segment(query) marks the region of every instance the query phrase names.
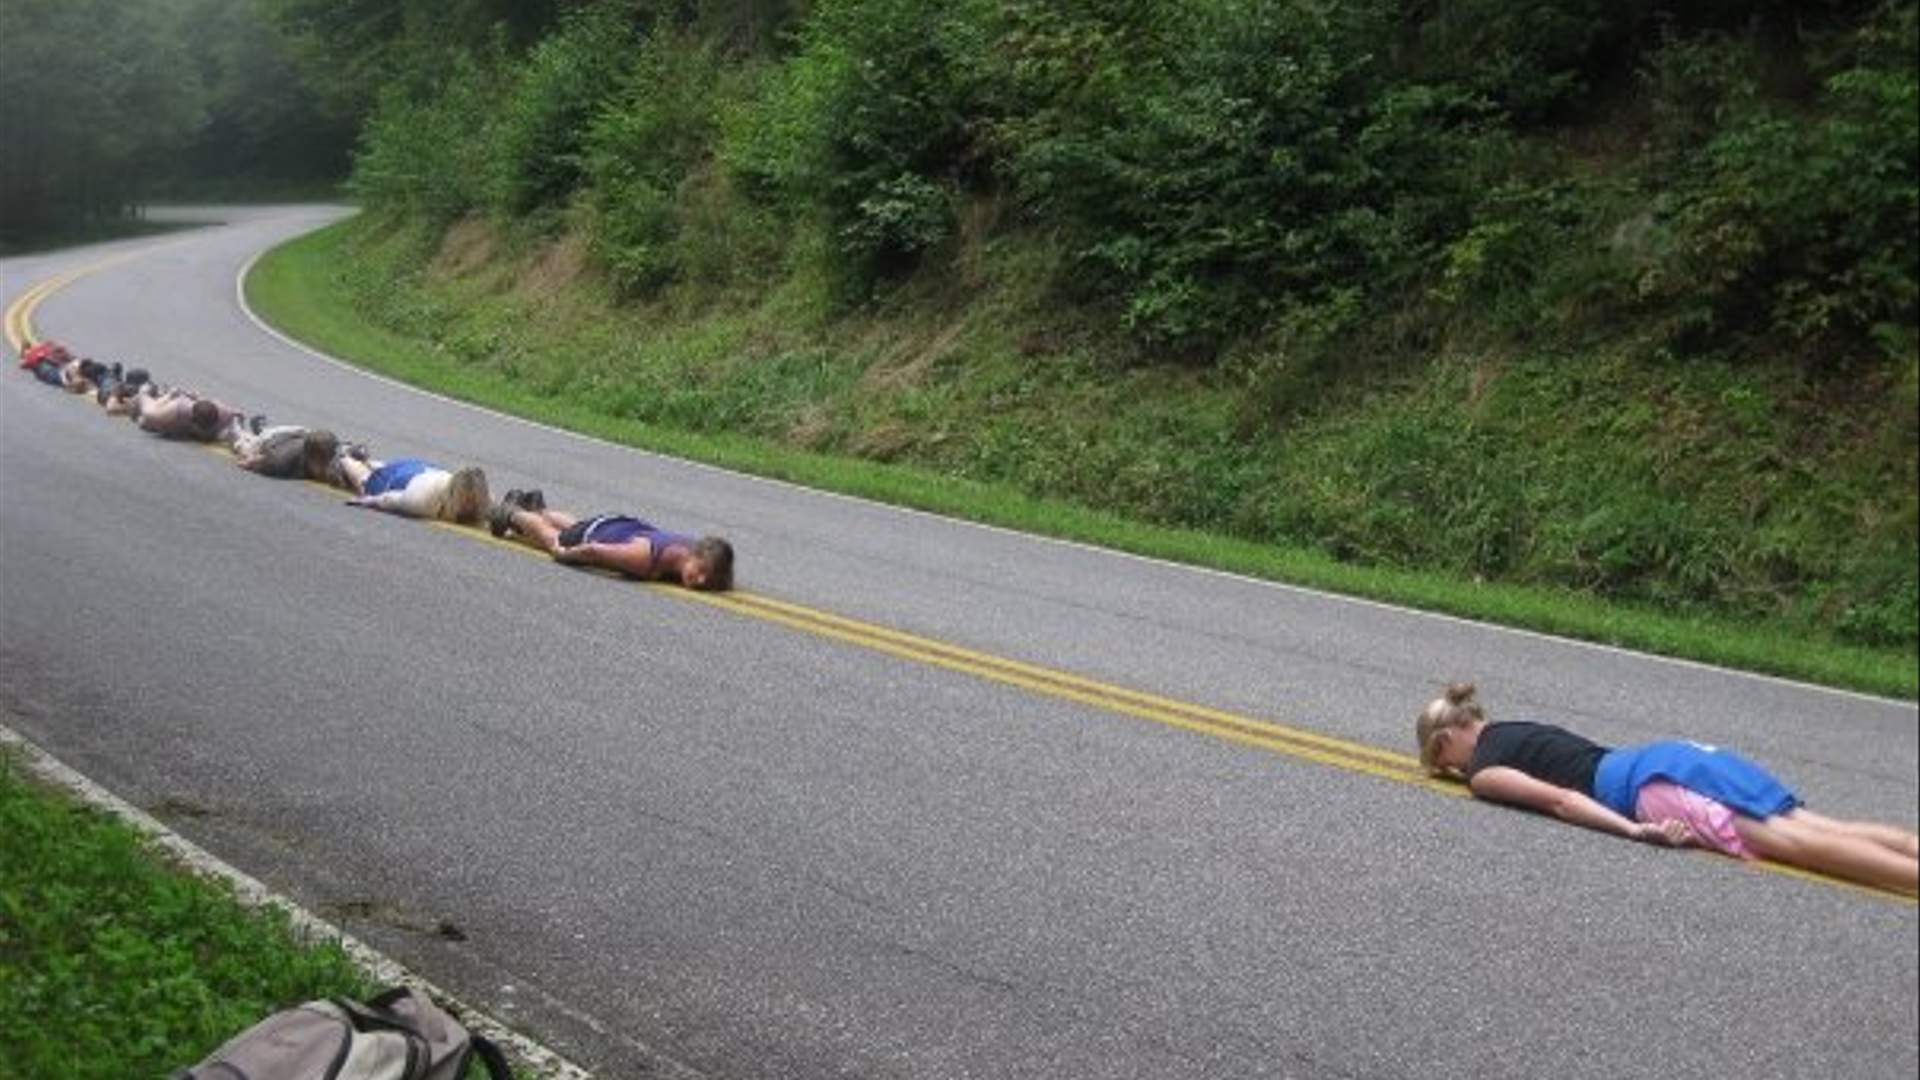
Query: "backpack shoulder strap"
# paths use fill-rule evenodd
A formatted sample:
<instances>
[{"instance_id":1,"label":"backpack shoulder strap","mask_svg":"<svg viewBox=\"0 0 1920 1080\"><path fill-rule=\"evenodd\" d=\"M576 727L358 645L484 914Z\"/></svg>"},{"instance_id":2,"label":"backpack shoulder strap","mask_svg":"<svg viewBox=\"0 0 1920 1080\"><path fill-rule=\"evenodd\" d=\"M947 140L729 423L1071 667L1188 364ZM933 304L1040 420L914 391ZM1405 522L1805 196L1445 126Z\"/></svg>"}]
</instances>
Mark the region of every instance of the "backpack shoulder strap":
<instances>
[{"instance_id":1,"label":"backpack shoulder strap","mask_svg":"<svg viewBox=\"0 0 1920 1080\"><path fill-rule=\"evenodd\" d=\"M492 1040L477 1034L471 1034L471 1043L476 1056L484 1063L491 1080L513 1080L513 1072L503 1053Z\"/></svg>"}]
</instances>

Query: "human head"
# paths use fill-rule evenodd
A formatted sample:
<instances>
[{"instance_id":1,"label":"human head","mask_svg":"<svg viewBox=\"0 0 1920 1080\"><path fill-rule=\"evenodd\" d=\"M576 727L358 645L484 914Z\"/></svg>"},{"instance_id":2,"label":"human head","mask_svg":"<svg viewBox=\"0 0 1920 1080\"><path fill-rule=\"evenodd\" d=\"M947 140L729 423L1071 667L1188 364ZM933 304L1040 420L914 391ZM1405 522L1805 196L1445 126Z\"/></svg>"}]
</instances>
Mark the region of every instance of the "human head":
<instances>
[{"instance_id":1,"label":"human head","mask_svg":"<svg viewBox=\"0 0 1920 1080\"><path fill-rule=\"evenodd\" d=\"M191 426L195 434L201 438L211 441L220 435L220 408L210 400L201 399L194 402L191 407L189 417Z\"/></svg>"},{"instance_id":2,"label":"human head","mask_svg":"<svg viewBox=\"0 0 1920 1080\"><path fill-rule=\"evenodd\" d=\"M338 450L338 440L334 433L323 429L310 429L305 435L303 441L303 468L307 478L318 481L324 481L328 478L329 468Z\"/></svg>"},{"instance_id":3,"label":"human head","mask_svg":"<svg viewBox=\"0 0 1920 1080\"><path fill-rule=\"evenodd\" d=\"M732 588L734 553L729 541L708 535L700 539L681 566L681 582L694 590L722 592Z\"/></svg>"},{"instance_id":4,"label":"human head","mask_svg":"<svg viewBox=\"0 0 1920 1080\"><path fill-rule=\"evenodd\" d=\"M1448 771L1437 761L1448 733L1471 728L1486 720L1483 708L1475 699L1476 687L1470 683L1453 683L1448 686L1442 696L1431 701L1416 719L1416 737L1422 766L1430 773L1438 775Z\"/></svg>"},{"instance_id":5,"label":"human head","mask_svg":"<svg viewBox=\"0 0 1920 1080\"><path fill-rule=\"evenodd\" d=\"M490 503L488 487L484 472L478 467L469 466L454 472L450 481L443 513L458 524L478 524L486 516Z\"/></svg>"}]
</instances>

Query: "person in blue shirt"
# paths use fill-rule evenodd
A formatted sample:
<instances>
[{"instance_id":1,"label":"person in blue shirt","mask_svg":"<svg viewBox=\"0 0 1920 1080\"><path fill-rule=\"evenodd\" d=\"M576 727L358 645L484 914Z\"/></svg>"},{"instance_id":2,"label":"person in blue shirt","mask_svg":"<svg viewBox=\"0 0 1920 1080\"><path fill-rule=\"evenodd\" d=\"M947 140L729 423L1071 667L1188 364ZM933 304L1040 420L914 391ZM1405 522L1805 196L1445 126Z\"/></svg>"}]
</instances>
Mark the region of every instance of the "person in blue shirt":
<instances>
[{"instance_id":1,"label":"person in blue shirt","mask_svg":"<svg viewBox=\"0 0 1920 1080\"><path fill-rule=\"evenodd\" d=\"M508 536L544 551L559 563L607 569L639 580L672 582L700 591L726 591L732 587L734 551L725 539L671 532L636 517L611 513L584 517L545 508L544 496L536 490L528 492L512 491L489 512L489 526L495 536Z\"/></svg>"},{"instance_id":2,"label":"person in blue shirt","mask_svg":"<svg viewBox=\"0 0 1920 1080\"><path fill-rule=\"evenodd\" d=\"M449 471L418 458L401 458L383 462L361 459L349 447L335 455L331 468L331 480L355 494L348 503L414 518L433 518L472 526L483 522L490 500L485 472L475 466Z\"/></svg>"},{"instance_id":3,"label":"person in blue shirt","mask_svg":"<svg viewBox=\"0 0 1920 1080\"><path fill-rule=\"evenodd\" d=\"M1488 721L1471 684L1455 683L1417 715L1415 733L1423 766L1434 775L1464 779L1475 796L1531 809L1579 825L1633 839L1673 846L1698 846L1739 858L1764 858L1907 894L1920 892L1920 835L1891 825L1833 819L1806 810L1799 797L1760 765L1720 748L1690 741L1665 741L1620 748L1605 747L1551 724Z\"/></svg>"}]
</instances>

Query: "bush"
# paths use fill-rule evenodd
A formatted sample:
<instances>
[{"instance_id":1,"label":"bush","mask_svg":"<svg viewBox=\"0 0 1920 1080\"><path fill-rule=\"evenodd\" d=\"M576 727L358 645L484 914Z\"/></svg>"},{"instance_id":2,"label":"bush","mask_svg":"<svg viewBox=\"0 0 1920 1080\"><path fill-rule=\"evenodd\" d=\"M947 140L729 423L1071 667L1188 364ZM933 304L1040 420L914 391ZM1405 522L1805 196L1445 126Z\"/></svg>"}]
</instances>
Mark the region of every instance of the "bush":
<instances>
[{"instance_id":1,"label":"bush","mask_svg":"<svg viewBox=\"0 0 1920 1080\"><path fill-rule=\"evenodd\" d=\"M449 57L444 76L437 80L397 80L384 88L363 130L348 189L370 206L404 211L432 223L444 224L485 203L484 179L491 138L488 119L495 113L497 54L483 62L464 52Z\"/></svg>"},{"instance_id":2,"label":"bush","mask_svg":"<svg viewBox=\"0 0 1920 1080\"><path fill-rule=\"evenodd\" d=\"M986 0L826 0L815 9L800 32L801 49L783 73L767 82L760 109L730 124L726 161L739 173L746 191L784 201L791 216L816 209L833 237L832 255L850 296L862 296L875 281L908 268L952 231L952 199L984 175L977 133L985 100L982 79L992 22Z\"/></svg>"},{"instance_id":3,"label":"bush","mask_svg":"<svg viewBox=\"0 0 1920 1080\"><path fill-rule=\"evenodd\" d=\"M595 252L618 289L647 294L677 276L679 263L674 247L682 223L677 194L692 171L711 153L718 133L716 95L722 70L714 51L669 29L659 28L644 41L613 94L588 124L581 140L580 161L593 218L592 237Z\"/></svg>"},{"instance_id":4,"label":"bush","mask_svg":"<svg viewBox=\"0 0 1920 1080\"><path fill-rule=\"evenodd\" d=\"M582 180L580 148L590 122L602 102L612 97L634 52L634 34L620 3L599 3L568 14L558 32L542 40L528 56L503 101L491 134L488 163L488 205L499 214L519 216L564 202Z\"/></svg>"},{"instance_id":5,"label":"bush","mask_svg":"<svg viewBox=\"0 0 1920 1080\"><path fill-rule=\"evenodd\" d=\"M1673 236L1673 252L1663 284L1667 297L1695 305L1695 346L1742 340L1751 330L1777 337L1789 347L1842 357L1877 348L1899 357L1913 349L1920 308L1920 186L1916 186L1916 155L1920 153L1920 83L1910 58L1920 46L1912 3L1889 4L1862 36L1862 61L1826 80L1818 116L1811 123L1770 104L1748 103L1699 152L1677 191L1666 201L1665 221ZM1903 59L1890 62L1873 47L1891 37Z\"/></svg>"},{"instance_id":6,"label":"bush","mask_svg":"<svg viewBox=\"0 0 1920 1080\"><path fill-rule=\"evenodd\" d=\"M1004 126L1009 174L1030 214L1070 225L1083 276L1118 294L1128 326L1149 342L1191 355L1212 355L1226 342L1356 285L1387 292L1421 271L1439 243L1464 227L1475 177L1499 151L1500 141L1484 129L1476 102L1444 88L1390 83L1370 46L1391 26L1387 4L1341 5L1328 11L1307 3L1221 0L1207 4L1156 5L1146 31L1101 24L1054 33L1011 59L1015 79L1038 80L1018 96L1037 101L1057 92L1060 104ZM1079 38L1116 42L1104 63L1126 63L1124 73L1085 75L1050 64L1046 44Z\"/></svg>"}]
</instances>

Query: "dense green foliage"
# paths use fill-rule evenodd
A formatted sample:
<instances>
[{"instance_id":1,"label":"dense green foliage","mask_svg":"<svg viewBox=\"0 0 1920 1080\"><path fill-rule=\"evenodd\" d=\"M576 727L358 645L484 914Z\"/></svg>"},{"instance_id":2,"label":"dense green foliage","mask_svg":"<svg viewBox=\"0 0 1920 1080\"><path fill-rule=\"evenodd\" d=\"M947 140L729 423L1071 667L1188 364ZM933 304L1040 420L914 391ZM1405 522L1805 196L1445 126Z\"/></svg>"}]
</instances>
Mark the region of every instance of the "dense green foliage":
<instances>
[{"instance_id":1,"label":"dense green foliage","mask_svg":"<svg viewBox=\"0 0 1920 1080\"><path fill-rule=\"evenodd\" d=\"M357 115L326 110L289 61L288 48L250 0L10 0L0 6L0 174L0 247L32 242L51 234L73 235L104 220L126 217L133 205L161 195L207 197L311 188L337 182L344 173Z\"/></svg>"},{"instance_id":2,"label":"dense green foliage","mask_svg":"<svg viewBox=\"0 0 1920 1080\"><path fill-rule=\"evenodd\" d=\"M1916 321L1920 321L1920 85L1914 0L1687 4L1574 0L1321 3L1313 0L736 0L730 2L579 4L535 44L457 42L389 87L364 136L354 186L372 208L428 224L366 299L389 325L477 343L476 364L524 347L484 308L413 280L445 227L468 215L491 221L496 254L574 236L620 301L683 320L708 347L663 355L664 330L626 360L592 365L628 415L668 425L745 430L857 454L898 457L1161 521L1316 547L1354 561L1566 586L1672 608L1781 618L1856 642L1911 647L1916 639ZM930 320L967 327L930 372L876 385L876 336L908 348Z\"/></svg>"},{"instance_id":3,"label":"dense green foliage","mask_svg":"<svg viewBox=\"0 0 1920 1080\"><path fill-rule=\"evenodd\" d=\"M197 1060L272 1010L302 1001L340 994L364 996L368 987L336 944L312 949L296 943L283 915L245 911L223 889L158 861L127 826L27 784L11 759L0 755L0 1061L7 1076L111 1080L132 1076L164 1076Z\"/></svg>"}]
</instances>

